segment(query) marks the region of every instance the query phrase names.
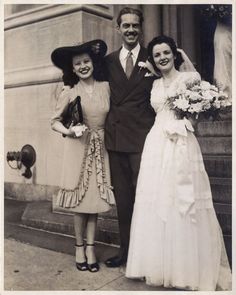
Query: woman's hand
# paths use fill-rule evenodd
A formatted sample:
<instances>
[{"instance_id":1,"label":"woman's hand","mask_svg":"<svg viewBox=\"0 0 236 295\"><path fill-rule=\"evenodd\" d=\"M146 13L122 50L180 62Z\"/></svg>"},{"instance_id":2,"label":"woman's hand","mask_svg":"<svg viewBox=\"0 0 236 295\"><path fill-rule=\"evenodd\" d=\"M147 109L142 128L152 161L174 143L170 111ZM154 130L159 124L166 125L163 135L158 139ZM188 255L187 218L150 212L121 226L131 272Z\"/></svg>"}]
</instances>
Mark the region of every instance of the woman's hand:
<instances>
[{"instance_id":1,"label":"woman's hand","mask_svg":"<svg viewBox=\"0 0 236 295\"><path fill-rule=\"evenodd\" d=\"M73 137L75 136L75 132L72 130L71 129L72 126L71 126L68 128L65 127L60 121L56 120L57 121L54 121L52 125L52 129L57 132L58 132L63 135L64 138L66 136Z\"/></svg>"},{"instance_id":2,"label":"woman's hand","mask_svg":"<svg viewBox=\"0 0 236 295\"><path fill-rule=\"evenodd\" d=\"M68 129L66 129L66 132L64 134L69 137L74 137L72 138L76 137L76 135L73 129L72 128L73 126L72 123Z\"/></svg>"},{"instance_id":3,"label":"woman's hand","mask_svg":"<svg viewBox=\"0 0 236 295\"><path fill-rule=\"evenodd\" d=\"M88 128L86 125L82 124L74 126L71 124L69 128L67 128L59 121L55 121L53 125L52 126L53 130L54 130L60 133L65 137L66 136L73 138L81 137Z\"/></svg>"},{"instance_id":4,"label":"woman's hand","mask_svg":"<svg viewBox=\"0 0 236 295\"><path fill-rule=\"evenodd\" d=\"M86 125L82 124L78 124L78 125L71 127L71 129L75 134L76 137L81 137L88 128Z\"/></svg>"}]
</instances>

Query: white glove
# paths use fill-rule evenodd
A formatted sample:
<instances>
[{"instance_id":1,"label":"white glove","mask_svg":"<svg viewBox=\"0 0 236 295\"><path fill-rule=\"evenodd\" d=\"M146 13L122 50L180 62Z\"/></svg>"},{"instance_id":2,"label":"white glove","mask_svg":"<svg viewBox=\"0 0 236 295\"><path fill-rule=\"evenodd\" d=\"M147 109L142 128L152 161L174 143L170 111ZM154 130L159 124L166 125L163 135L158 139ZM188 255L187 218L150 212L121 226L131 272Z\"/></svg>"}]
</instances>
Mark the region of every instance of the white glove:
<instances>
[{"instance_id":1,"label":"white glove","mask_svg":"<svg viewBox=\"0 0 236 295\"><path fill-rule=\"evenodd\" d=\"M81 137L83 134L88 128L86 125L82 124L83 125L78 125L71 127L71 130L75 133L76 137Z\"/></svg>"}]
</instances>

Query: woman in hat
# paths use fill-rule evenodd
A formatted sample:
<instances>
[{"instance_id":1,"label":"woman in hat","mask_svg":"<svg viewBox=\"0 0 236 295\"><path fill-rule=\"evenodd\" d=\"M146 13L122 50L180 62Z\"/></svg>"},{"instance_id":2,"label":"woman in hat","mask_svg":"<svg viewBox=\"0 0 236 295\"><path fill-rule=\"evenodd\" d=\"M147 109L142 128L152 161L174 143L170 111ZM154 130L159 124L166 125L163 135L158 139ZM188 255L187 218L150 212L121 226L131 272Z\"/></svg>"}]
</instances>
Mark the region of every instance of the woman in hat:
<instances>
[{"instance_id":1,"label":"woman in hat","mask_svg":"<svg viewBox=\"0 0 236 295\"><path fill-rule=\"evenodd\" d=\"M94 250L95 235L97 220L97 214L108 211L114 203L114 198L110 183L109 161L107 152L104 146L104 122L109 109L109 98L110 92L108 82L101 82L102 66L101 68L102 60L106 53L107 47L105 43L101 40L95 40L75 46L57 48L52 53L51 58L55 66L62 70L64 86L58 99L55 111L51 121L52 129L60 133L64 136L64 146L62 170L61 187L55 199L56 206L65 211L74 213L74 224L76 239L76 265L77 269L83 271L88 270L96 273L99 269ZM63 115L68 109L68 105L75 100L79 96L82 109L83 119L83 125L65 127L63 124ZM86 235L86 248L84 244L84 232Z\"/></svg>"}]
</instances>

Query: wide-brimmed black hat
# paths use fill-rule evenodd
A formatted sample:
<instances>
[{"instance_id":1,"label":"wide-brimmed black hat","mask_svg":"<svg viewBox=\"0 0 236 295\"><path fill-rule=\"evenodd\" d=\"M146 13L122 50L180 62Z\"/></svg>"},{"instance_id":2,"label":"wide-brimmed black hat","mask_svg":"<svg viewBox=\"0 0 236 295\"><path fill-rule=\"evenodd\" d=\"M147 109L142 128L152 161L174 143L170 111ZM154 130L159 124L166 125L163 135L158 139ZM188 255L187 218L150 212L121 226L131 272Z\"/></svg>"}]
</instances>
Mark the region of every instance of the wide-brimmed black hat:
<instances>
[{"instance_id":1,"label":"wide-brimmed black hat","mask_svg":"<svg viewBox=\"0 0 236 295\"><path fill-rule=\"evenodd\" d=\"M107 47L106 43L102 40L98 39L87 42L79 44L74 46L64 47L60 47L54 50L51 55L51 59L55 66L61 69L63 69L67 68L71 66L71 61L73 56L84 53L88 53L89 54L96 59L98 59L104 57L107 51Z\"/></svg>"}]
</instances>

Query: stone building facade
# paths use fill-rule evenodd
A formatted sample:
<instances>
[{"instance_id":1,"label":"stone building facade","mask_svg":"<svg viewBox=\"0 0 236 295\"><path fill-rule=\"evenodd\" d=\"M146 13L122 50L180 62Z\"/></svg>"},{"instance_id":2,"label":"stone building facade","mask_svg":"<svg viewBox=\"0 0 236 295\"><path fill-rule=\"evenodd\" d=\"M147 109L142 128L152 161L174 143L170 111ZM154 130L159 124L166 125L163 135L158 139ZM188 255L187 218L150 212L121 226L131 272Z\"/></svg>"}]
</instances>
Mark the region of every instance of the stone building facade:
<instances>
[{"instance_id":1,"label":"stone building facade","mask_svg":"<svg viewBox=\"0 0 236 295\"><path fill-rule=\"evenodd\" d=\"M50 59L50 54L56 47L73 44L97 38L105 40L108 46L108 53L120 47L121 41L116 31L116 19L118 12L124 5L95 4L91 5L81 4L73 5L53 4L49 5L9 4L4 6L4 30L5 72L4 76L5 92L5 119L4 142L5 154L9 151L18 151L26 144L31 144L36 150L36 162L32 169L33 175L31 179L24 178L21 171L11 169L5 160L5 197L25 201L50 201L59 184L61 165L61 156L63 149L63 138L50 129L50 119L55 103L55 96L61 84L60 71L53 66ZM223 230L229 256L231 257L231 185L232 177L231 158L232 154L231 137L231 116L220 122L202 122L198 124L197 133L204 157L207 170L210 177L216 210ZM179 47L183 48L195 65L198 71L203 74L206 67L202 50L203 30L201 30L201 18L196 5L130 5L141 9L144 15L143 34L142 44L146 45L155 35L164 34L171 36L176 40ZM101 216L100 229L109 232L109 226L104 229L102 228L106 217ZM116 223L115 209L110 218Z\"/></svg>"}]
</instances>

